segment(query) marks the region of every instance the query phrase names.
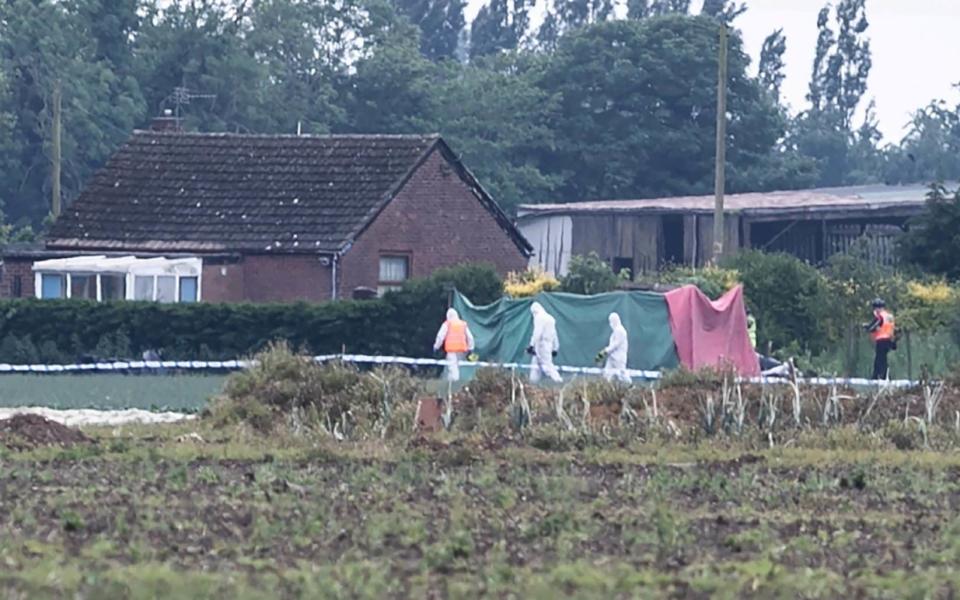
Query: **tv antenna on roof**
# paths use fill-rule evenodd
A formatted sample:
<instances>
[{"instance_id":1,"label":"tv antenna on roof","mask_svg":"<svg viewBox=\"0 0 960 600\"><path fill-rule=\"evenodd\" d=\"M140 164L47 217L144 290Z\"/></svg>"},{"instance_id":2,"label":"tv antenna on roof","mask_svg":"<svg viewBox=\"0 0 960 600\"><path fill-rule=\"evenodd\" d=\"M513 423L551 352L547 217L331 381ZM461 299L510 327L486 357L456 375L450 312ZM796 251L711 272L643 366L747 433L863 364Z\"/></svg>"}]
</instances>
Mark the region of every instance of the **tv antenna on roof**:
<instances>
[{"instance_id":1,"label":"tv antenna on roof","mask_svg":"<svg viewBox=\"0 0 960 600\"><path fill-rule=\"evenodd\" d=\"M208 99L212 100L216 98L216 94L205 94L195 93L185 86L177 86L169 96L164 99L164 104L171 103L174 105L174 113L178 123L181 116L181 107L190 104L193 99Z\"/></svg>"}]
</instances>

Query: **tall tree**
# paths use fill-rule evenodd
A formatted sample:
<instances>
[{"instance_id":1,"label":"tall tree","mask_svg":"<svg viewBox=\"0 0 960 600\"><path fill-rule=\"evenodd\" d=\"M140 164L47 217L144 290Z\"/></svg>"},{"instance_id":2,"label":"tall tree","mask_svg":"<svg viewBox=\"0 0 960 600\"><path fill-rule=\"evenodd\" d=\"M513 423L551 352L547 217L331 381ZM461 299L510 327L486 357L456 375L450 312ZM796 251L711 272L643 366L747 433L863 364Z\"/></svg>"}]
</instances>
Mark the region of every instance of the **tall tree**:
<instances>
[{"instance_id":1,"label":"tall tree","mask_svg":"<svg viewBox=\"0 0 960 600\"><path fill-rule=\"evenodd\" d=\"M929 272L945 276L955 280L960 279L960 238L957 234L960 229L960 190L949 191L940 184L932 186L927 198L925 211L911 222L909 231L900 238L899 252L906 261L912 263Z\"/></svg>"},{"instance_id":2,"label":"tall tree","mask_svg":"<svg viewBox=\"0 0 960 600\"><path fill-rule=\"evenodd\" d=\"M758 69L758 77L760 82L779 103L781 95L781 87L785 78L784 69L784 56L786 49L786 40L782 28L775 31L765 38L761 51Z\"/></svg>"},{"instance_id":3,"label":"tall tree","mask_svg":"<svg viewBox=\"0 0 960 600\"><path fill-rule=\"evenodd\" d=\"M811 110L831 114L845 130L850 131L854 116L867 88L867 81L872 65L870 42L866 34L869 25L866 15L865 0L841 0L834 11L839 33L831 30L829 5L820 11L817 24L819 32L813 69L808 96L811 106Z\"/></svg>"},{"instance_id":4,"label":"tall tree","mask_svg":"<svg viewBox=\"0 0 960 600\"><path fill-rule=\"evenodd\" d=\"M505 50L514 50L521 46L530 24L530 11L534 5L533 0L490 0L479 11L470 28L470 57L475 58L492 54Z\"/></svg>"},{"instance_id":5,"label":"tall tree","mask_svg":"<svg viewBox=\"0 0 960 600\"><path fill-rule=\"evenodd\" d=\"M367 56L356 63L355 71L349 79L348 91L343 103L348 110L347 127L351 132L370 133L421 133L434 130L431 119L436 109L434 104L441 100L434 92L436 72L441 68L420 54L420 46L416 29L409 25L400 25L392 37L380 44Z\"/></svg>"},{"instance_id":6,"label":"tall tree","mask_svg":"<svg viewBox=\"0 0 960 600\"><path fill-rule=\"evenodd\" d=\"M60 82L63 100L62 171L62 190L67 202L75 195L89 175L127 135L143 114L143 100L137 82L109 59L106 47L90 17L101 13L86 4L89 0L61 3L50 0L10 0L0 5L0 71L7 74L12 117L13 155L2 162L16 164L0 187L7 190L7 207L12 219L37 223L48 213L50 205L50 150L51 95L56 82ZM119 49L111 58L121 63L127 58Z\"/></svg>"},{"instance_id":7,"label":"tall tree","mask_svg":"<svg viewBox=\"0 0 960 600\"><path fill-rule=\"evenodd\" d=\"M287 98L271 97L266 88L266 66L259 62L248 47L253 47L265 52L267 47L257 46L258 40L249 38L250 18L246 4L230 5L208 0L173 0L161 8L153 7L142 25L137 42L138 71L151 113L155 114L162 108L175 108L177 103L173 95L175 88L184 88L194 93L213 97L191 99L189 106L182 106L187 127L207 131L265 132L291 129L278 129L277 118L298 113L296 103L285 110L274 110L273 101L278 105ZM274 48L277 52L269 57L279 61L283 50ZM262 5L263 11L269 14L272 4ZM276 76L282 80L283 74L278 72ZM265 21L263 27L265 33L268 25Z\"/></svg>"},{"instance_id":8,"label":"tall tree","mask_svg":"<svg viewBox=\"0 0 960 600\"><path fill-rule=\"evenodd\" d=\"M436 60L455 57L461 34L465 26L464 8L466 3L462 0L393 0L397 11L420 29L420 49L424 56L432 60Z\"/></svg>"},{"instance_id":9,"label":"tall tree","mask_svg":"<svg viewBox=\"0 0 960 600\"><path fill-rule=\"evenodd\" d=\"M661 16L671 14L688 14L690 11L691 0L627 0L627 18L631 20L638 20L656 16Z\"/></svg>"},{"instance_id":10,"label":"tall tree","mask_svg":"<svg viewBox=\"0 0 960 600\"><path fill-rule=\"evenodd\" d=\"M538 41L541 46L549 50L554 49L559 38L566 33L590 24L610 19L614 14L614 5L613 0L549 0L543 21L537 35Z\"/></svg>"},{"instance_id":11,"label":"tall tree","mask_svg":"<svg viewBox=\"0 0 960 600\"><path fill-rule=\"evenodd\" d=\"M555 169L551 173L541 161L544 156L550 157L555 147L552 125L556 122L557 98L536 85L542 67L539 57L523 57L505 53L475 61L465 66L446 64L434 89L438 99L435 129L441 132L485 186L504 208L511 211L517 204L547 201L553 198L565 175Z\"/></svg>"},{"instance_id":12,"label":"tall tree","mask_svg":"<svg viewBox=\"0 0 960 600\"><path fill-rule=\"evenodd\" d=\"M0 69L0 182L6 184L13 181L20 164L18 158L21 154L22 150L15 135L16 128L15 107L5 72ZM11 188L0 187L0 208L12 197Z\"/></svg>"},{"instance_id":13,"label":"tall tree","mask_svg":"<svg viewBox=\"0 0 960 600\"><path fill-rule=\"evenodd\" d=\"M960 102L952 105L944 100L937 100L914 113L907 133L897 147L888 147L885 180L891 183L952 181L960 179Z\"/></svg>"},{"instance_id":14,"label":"tall tree","mask_svg":"<svg viewBox=\"0 0 960 600\"><path fill-rule=\"evenodd\" d=\"M704 0L703 6L701 10L701 14L708 16L730 23L748 9L744 2L738 3L734 0Z\"/></svg>"},{"instance_id":15,"label":"tall tree","mask_svg":"<svg viewBox=\"0 0 960 600\"><path fill-rule=\"evenodd\" d=\"M872 161L876 153L876 127L854 130L853 121L867 88L867 81L872 64L870 44L866 34L869 24L866 17L865 0L840 0L833 12L838 32L832 30L830 5L819 11L817 23L819 32L808 95L810 107L795 120L791 137L798 150L803 154L817 161L820 185L839 185L864 182L878 178L875 164L859 164L859 159L866 158ZM866 151L869 144L874 146L873 152Z\"/></svg>"},{"instance_id":16,"label":"tall tree","mask_svg":"<svg viewBox=\"0 0 960 600\"><path fill-rule=\"evenodd\" d=\"M542 159L549 172L568 174L558 196L567 199L642 197L709 192L713 183L718 38L716 22L712 18L673 15L636 21L614 21L593 25L562 38L558 50L543 74L541 87L562 102L555 123L557 149ZM746 72L749 60L737 35L731 36L729 56L730 172L744 174L757 164L760 156L769 154L783 133L783 121L778 108ZM737 186L749 186L743 176Z\"/></svg>"},{"instance_id":17,"label":"tall tree","mask_svg":"<svg viewBox=\"0 0 960 600\"><path fill-rule=\"evenodd\" d=\"M138 11L141 7L139 0L85 0L77 4L78 11L90 25L90 33L96 46L93 54L95 60L107 62L118 70L126 70L132 67L134 39L138 33L141 17Z\"/></svg>"}]
</instances>

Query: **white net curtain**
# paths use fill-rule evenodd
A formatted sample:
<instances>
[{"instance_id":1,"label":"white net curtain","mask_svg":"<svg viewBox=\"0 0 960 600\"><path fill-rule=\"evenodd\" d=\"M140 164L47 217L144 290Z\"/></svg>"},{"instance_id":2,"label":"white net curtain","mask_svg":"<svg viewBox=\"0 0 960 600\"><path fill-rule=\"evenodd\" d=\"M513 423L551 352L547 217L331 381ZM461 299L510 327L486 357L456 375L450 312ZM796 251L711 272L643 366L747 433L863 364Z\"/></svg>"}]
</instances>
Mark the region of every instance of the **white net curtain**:
<instances>
[{"instance_id":1,"label":"white net curtain","mask_svg":"<svg viewBox=\"0 0 960 600\"><path fill-rule=\"evenodd\" d=\"M70 298L100 301L119 300L153 301L169 303L178 302L198 302L201 297L202 259L194 257L178 258L154 257L150 258L93 256L79 256L67 258L39 261L34 263L36 297L44 299L63 299Z\"/></svg>"}]
</instances>

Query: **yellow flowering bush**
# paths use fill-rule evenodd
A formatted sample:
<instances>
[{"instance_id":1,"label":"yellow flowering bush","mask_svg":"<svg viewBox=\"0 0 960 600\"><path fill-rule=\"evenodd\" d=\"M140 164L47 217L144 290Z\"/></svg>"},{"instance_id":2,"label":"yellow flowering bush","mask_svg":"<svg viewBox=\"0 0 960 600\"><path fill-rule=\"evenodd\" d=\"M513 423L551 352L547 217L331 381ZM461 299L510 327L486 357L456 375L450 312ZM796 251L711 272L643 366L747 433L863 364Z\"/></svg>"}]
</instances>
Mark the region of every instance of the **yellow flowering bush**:
<instances>
[{"instance_id":1,"label":"yellow flowering bush","mask_svg":"<svg viewBox=\"0 0 960 600\"><path fill-rule=\"evenodd\" d=\"M504 283L504 290L507 295L513 298L522 298L534 296L541 292L553 291L559 288L560 284L556 278L549 274L538 268L530 268L521 272L509 272Z\"/></svg>"},{"instance_id":2,"label":"yellow flowering bush","mask_svg":"<svg viewBox=\"0 0 960 600\"><path fill-rule=\"evenodd\" d=\"M722 268L714 265L710 265L700 270L699 276L714 283L725 291L728 291L740 284L740 273L736 269Z\"/></svg>"},{"instance_id":3,"label":"yellow flowering bush","mask_svg":"<svg viewBox=\"0 0 960 600\"><path fill-rule=\"evenodd\" d=\"M696 286L706 295L715 299L740 284L740 274L736 269L724 268L713 265L709 265L695 270L689 267L680 267L671 269L660 274L660 281L672 284L691 284Z\"/></svg>"},{"instance_id":4,"label":"yellow flowering bush","mask_svg":"<svg viewBox=\"0 0 960 600\"><path fill-rule=\"evenodd\" d=\"M898 323L903 327L919 331L934 331L952 323L955 318L960 296L957 289L952 287L945 280L935 280L930 282L912 281L907 281L902 299L903 304L898 317Z\"/></svg>"},{"instance_id":5,"label":"yellow flowering bush","mask_svg":"<svg viewBox=\"0 0 960 600\"><path fill-rule=\"evenodd\" d=\"M916 303L932 305L951 303L957 300L957 291L946 282L941 280L928 283L924 283L917 281L910 281L907 285L907 299L912 303Z\"/></svg>"}]
</instances>

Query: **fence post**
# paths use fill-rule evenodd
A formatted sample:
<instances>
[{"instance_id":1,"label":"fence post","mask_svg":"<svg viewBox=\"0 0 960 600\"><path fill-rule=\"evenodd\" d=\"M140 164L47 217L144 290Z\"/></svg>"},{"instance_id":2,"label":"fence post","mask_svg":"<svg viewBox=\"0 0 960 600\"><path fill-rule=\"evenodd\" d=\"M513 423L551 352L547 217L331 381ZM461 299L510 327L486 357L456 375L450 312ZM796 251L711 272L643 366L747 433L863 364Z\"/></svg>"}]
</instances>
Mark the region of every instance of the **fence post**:
<instances>
[{"instance_id":1,"label":"fence post","mask_svg":"<svg viewBox=\"0 0 960 600\"><path fill-rule=\"evenodd\" d=\"M849 378L855 368L853 347L855 342L855 337L850 326L845 329L845 356L844 365L845 377Z\"/></svg>"},{"instance_id":2,"label":"fence post","mask_svg":"<svg viewBox=\"0 0 960 600\"><path fill-rule=\"evenodd\" d=\"M911 334L910 330L905 330L906 351L907 357L907 361L908 379L913 382L912 365L912 355Z\"/></svg>"}]
</instances>

